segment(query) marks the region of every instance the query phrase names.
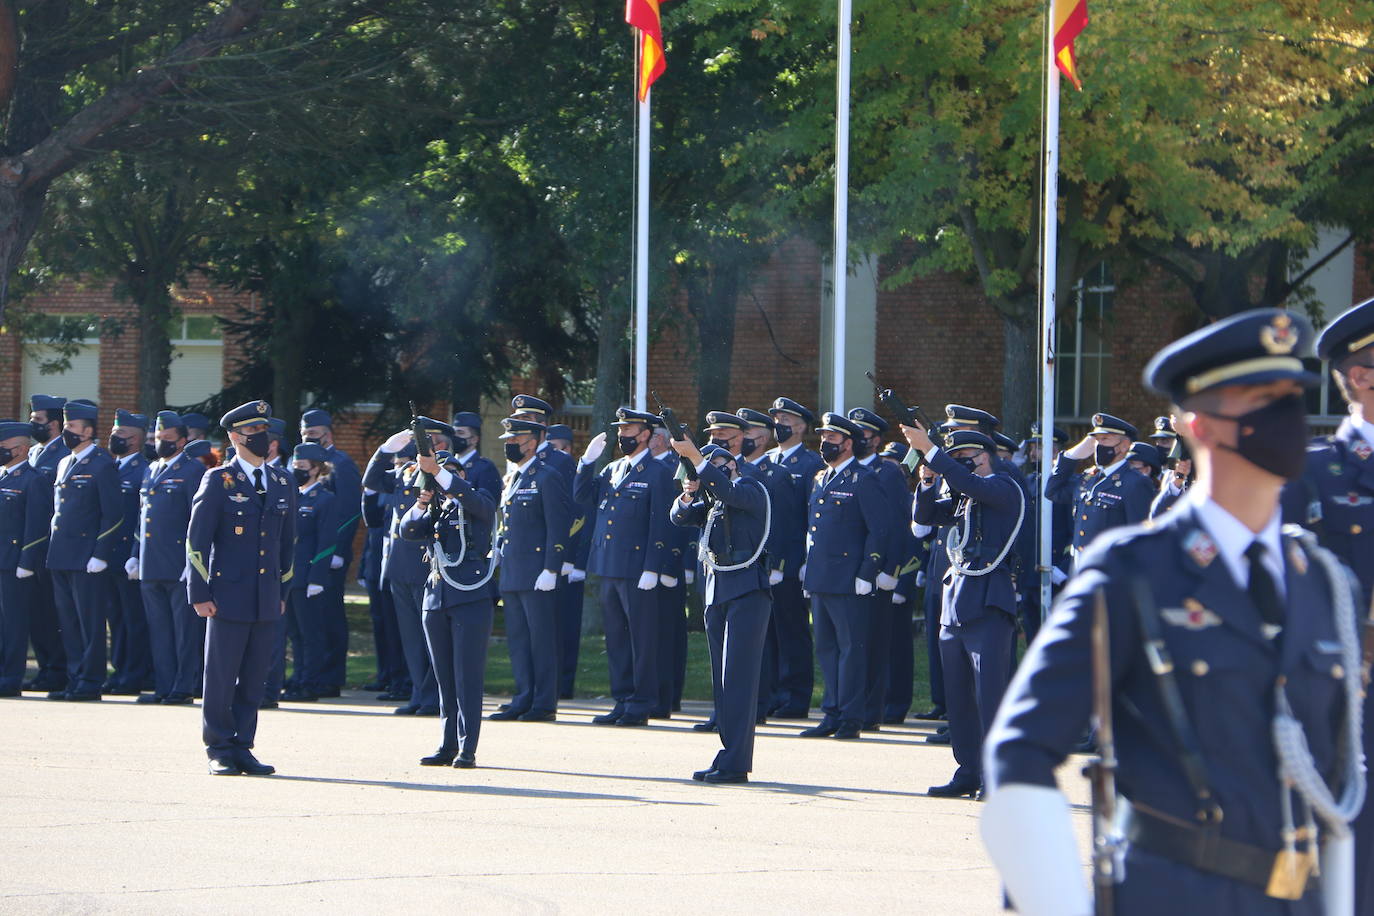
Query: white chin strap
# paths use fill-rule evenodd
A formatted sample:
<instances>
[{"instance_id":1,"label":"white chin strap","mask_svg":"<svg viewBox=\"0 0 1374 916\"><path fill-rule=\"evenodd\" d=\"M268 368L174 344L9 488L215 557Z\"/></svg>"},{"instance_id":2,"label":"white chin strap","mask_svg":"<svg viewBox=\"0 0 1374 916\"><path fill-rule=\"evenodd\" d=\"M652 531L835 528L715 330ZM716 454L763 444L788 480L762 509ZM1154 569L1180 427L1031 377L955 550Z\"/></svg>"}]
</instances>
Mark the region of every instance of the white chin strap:
<instances>
[{"instance_id":1,"label":"white chin strap","mask_svg":"<svg viewBox=\"0 0 1374 916\"><path fill-rule=\"evenodd\" d=\"M1022 916L1088 916L1094 911L1085 880L1085 865L1076 841L1067 800L1059 790L1041 786L1014 783L996 787L985 804L981 822L981 835L990 857L1000 873L1013 904Z\"/></svg>"}]
</instances>

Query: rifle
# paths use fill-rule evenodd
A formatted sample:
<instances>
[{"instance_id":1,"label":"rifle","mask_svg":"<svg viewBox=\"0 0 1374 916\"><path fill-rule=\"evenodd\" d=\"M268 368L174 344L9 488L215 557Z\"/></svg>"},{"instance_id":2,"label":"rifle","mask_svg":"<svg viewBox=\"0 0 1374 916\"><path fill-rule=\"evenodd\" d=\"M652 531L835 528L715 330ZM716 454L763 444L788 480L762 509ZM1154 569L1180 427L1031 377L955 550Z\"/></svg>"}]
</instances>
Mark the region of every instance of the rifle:
<instances>
[{"instance_id":1,"label":"rifle","mask_svg":"<svg viewBox=\"0 0 1374 916\"><path fill-rule=\"evenodd\" d=\"M433 443L428 431L424 426L418 414L414 400L408 402L412 415L411 430L416 445L417 457L434 457ZM437 491L437 486L434 480L427 472L418 471L417 481L421 489L432 493ZM431 512L437 511L437 502L431 502Z\"/></svg>"},{"instance_id":2,"label":"rifle","mask_svg":"<svg viewBox=\"0 0 1374 916\"><path fill-rule=\"evenodd\" d=\"M1091 635L1093 715L1098 755L1084 767L1083 773L1091 782L1093 838L1092 852L1095 916L1111 916L1114 911L1114 890L1116 882L1116 857L1121 840L1115 830L1116 810L1115 772L1117 768L1112 721L1109 630L1105 591L1100 588L1095 591Z\"/></svg>"},{"instance_id":3,"label":"rifle","mask_svg":"<svg viewBox=\"0 0 1374 916\"><path fill-rule=\"evenodd\" d=\"M871 370L864 374L874 386L879 401L895 415L900 423L910 426L920 425L937 445L941 444L941 436L937 427L931 421L919 405L909 409L892 389L881 386ZM912 470L913 475L925 462L924 454L918 452L918 462Z\"/></svg>"},{"instance_id":4,"label":"rifle","mask_svg":"<svg viewBox=\"0 0 1374 916\"><path fill-rule=\"evenodd\" d=\"M660 409L660 415L670 437L678 442L686 440L685 427L678 423L674 411L663 403L655 390L651 392ZM695 467L689 458L679 455L680 464L687 479L694 481L699 478Z\"/></svg>"}]
</instances>

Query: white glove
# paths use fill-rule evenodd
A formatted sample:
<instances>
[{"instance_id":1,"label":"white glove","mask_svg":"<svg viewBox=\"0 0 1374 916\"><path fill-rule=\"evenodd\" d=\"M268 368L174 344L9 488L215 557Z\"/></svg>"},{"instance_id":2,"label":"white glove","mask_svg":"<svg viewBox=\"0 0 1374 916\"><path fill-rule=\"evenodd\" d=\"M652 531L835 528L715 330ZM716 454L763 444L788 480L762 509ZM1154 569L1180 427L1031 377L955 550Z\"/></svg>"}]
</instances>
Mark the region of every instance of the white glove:
<instances>
[{"instance_id":1,"label":"white glove","mask_svg":"<svg viewBox=\"0 0 1374 916\"><path fill-rule=\"evenodd\" d=\"M897 577L884 573L880 572L876 578L876 584L879 589L886 591L892 591L897 587L898 581Z\"/></svg>"},{"instance_id":2,"label":"white glove","mask_svg":"<svg viewBox=\"0 0 1374 916\"><path fill-rule=\"evenodd\" d=\"M859 596L865 596L869 594L873 591L873 583L867 581L856 577L854 585L855 594Z\"/></svg>"},{"instance_id":3,"label":"white glove","mask_svg":"<svg viewBox=\"0 0 1374 916\"><path fill-rule=\"evenodd\" d=\"M783 574L781 570L774 569L769 572L768 581L769 586L774 586L780 583L783 579Z\"/></svg>"},{"instance_id":4,"label":"white glove","mask_svg":"<svg viewBox=\"0 0 1374 916\"><path fill-rule=\"evenodd\" d=\"M94 574L104 571L107 567L107 562L94 557L91 557L88 561L86 568L87 573Z\"/></svg>"},{"instance_id":5,"label":"white glove","mask_svg":"<svg viewBox=\"0 0 1374 916\"><path fill-rule=\"evenodd\" d=\"M1321 854L1321 872L1320 879L1323 895L1323 911L1326 916L1341 916L1355 912L1354 905L1355 866L1354 859L1354 836L1349 835L1338 839L1328 838Z\"/></svg>"},{"instance_id":6,"label":"white glove","mask_svg":"<svg viewBox=\"0 0 1374 916\"><path fill-rule=\"evenodd\" d=\"M803 589L802 593L804 598L809 600L811 596L810 592L804 589Z\"/></svg>"},{"instance_id":7,"label":"white glove","mask_svg":"<svg viewBox=\"0 0 1374 916\"><path fill-rule=\"evenodd\" d=\"M557 584L558 574L547 570L542 570L536 579L534 586L534 591L546 592L553 591Z\"/></svg>"},{"instance_id":8,"label":"white glove","mask_svg":"<svg viewBox=\"0 0 1374 916\"><path fill-rule=\"evenodd\" d=\"M130 557L124 565L124 569L129 579L136 580L139 578L138 569L139 564L137 558Z\"/></svg>"},{"instance_id":9,"label":"white glove","mask_svg":"<svg viewBox=\"0 0 1374 916\"><path fill-rule=\"evenodd\" d=\"M690 585L694 584L696 576L693 569L688 568L684 570L684 580L686 584Z\"/></svg>"},{"instance_id":10,"label":"white glove","mask_svg":"<svg viewBox=\"0 0 1374 916\"><path fill-rule=\"evenodd\" d=\"M895 606L905 604L908 598L903 594L894 592L892 596L892 602Z\"/></svg>"},{"instance_id":11,"label":"white glove","mask_svg":"<svg viewBox=\"0 0 1374 916\"><path fill-rule=\"evenodd\" d=\"M586 580L586 571L581 569L574 568L568 575L569 582L580 582Z\"/></svg>"},{"instance_id":12,"label":"white glove","mask_svg":"<svg viewBox=\"0 0 1374 916\"><path fill-rule=\"evenodd\" d=\"M648 571L643 571L637 583L637 588L641 590L651 590L657 586L659 582L659 578L658 574Z\"/></svg>"},{"instance_id":13,"label":"white glove","mask_svg":"<svg viewBox=\"0 0 1374 916\"><path fill-rule=\"evenodd\" d=\"M1042 786L1014 783L995 787L985 805L981 822L981 835L990 857L999 871L1013 905L1023 916L1086 916L1092 912L1067 801L1059 790ZM1028 835L1036 838L1034 843L1026 844Z\"/></svg>"},{"instance_id":14,"label":"white glove","mask_svg":"<svg viewBox=\"0 0 1374 916\"><path fill-rule=\"evenodd\" d=\"M1052 567L1051 576L1052 584L1056 586L1065 582L1069 577L1064 571L1057 567Z\"/></svg>"},{"instance_id":15,"label":"white glove","mask_svg":"<svg viewBox=\"0 0 1374 916\"><path fill-rule=\"evenodd\" d=\"M927 580L927 578L924 570L920 570L916 573L915 582L916 587L925 587Z\"/></svg>"},{"instance_id":16,"label":"white glove","mask_svg":"<svg viewBox=\"0 0 1374 916\"><path fill-rule=\"evenodd\" d=\"M324 586L317 584L308 584L306 591L307 598L312 598L324 593Z\"/></svg>"},{"instance_id":17,"label":"white glove","mask_svg":"<svg viewBox=\"0 0 1374 916\"><path fill-rule=\"evenodd\" d=\"M673 588L677 586L679 580L675 577L669 576L665 574L660 574L659 580L662 585L667 588Z\"/></svg>"},{"instance_id":18,"label":"white glove","mask_svg":"<svg viewBox=\"0 0 1374 916\"><path fill-rule=\"evenodd\" d=\"M799 579L804 580L806 575L807 564L803 563L800 567L798 573Z\"/></svg>"},{"instance_id":19,"label":"white glove","mask_svg":"<svg viewBox=\"0 0 1374 916\"><path fill-rule=\"evenodd\" d=\"M15 571L15 575L17 579L22 579L31 577L34 575L33 571L21 567L17 567Z\"/></svg>"},{"instance_id":20,"label":"white glove","mask_svg":"<svg viewBox=\"0 0 1374 916\"><path fill-rule=\"evenodd\" d=\"M413 437L412 431L408 429L394 434L385 441L380 448L380 451L387 453L394 453L399 451L412 441Z\"/></svg>"},{"instance_id":21,"label":"white glove","mask_svg":"<svg viewBox=\"0 0 1374 916\"><path fill-rule=\"evenodd\" d=\"M591 464L600 458L605 449L607 436L604 430L591 439L585 449L581 461L585 464Z\"/></svg>"},{"instance_id":22,"label":"white glove","mask_svg":"<svg viewBox=\"0 0 1374 916\"><path fill-rule=\"evenodd\" d=\"M559 574L565 577L570 577L574 569L574 565L570 562L563 562Z\"/></svg>"},{"instance_id":23,"label":"white glove","mask_svg":"<svg viewBox=\"0 0 1374 916\"><path fill-rule=\"evenodd\" d=\"M341 568L345 565L344 558L336 554L331 557L330 567L333 571Z\"/></svg>"}]
</instances>

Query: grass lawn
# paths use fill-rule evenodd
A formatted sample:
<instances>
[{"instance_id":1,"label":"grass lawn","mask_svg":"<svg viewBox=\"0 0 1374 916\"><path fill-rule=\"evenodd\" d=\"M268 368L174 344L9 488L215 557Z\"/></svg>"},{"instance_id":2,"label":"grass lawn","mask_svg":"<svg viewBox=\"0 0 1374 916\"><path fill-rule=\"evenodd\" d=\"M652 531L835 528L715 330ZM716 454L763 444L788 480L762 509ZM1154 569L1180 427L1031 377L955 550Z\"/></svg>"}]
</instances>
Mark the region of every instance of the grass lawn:
<instances>
[{"instance_id":1,"label":"grass lawn","mask_svg":"<svg viewBox=\"0 0 1374 916\"><path fill-rule=\"evenodd\" d=\"M350 633L348 668L349 687L359 687L375 678L376 665L366 594L349 594L346 599ZM575 692L580 697L593 698L609 696L609 681L604 639L600 634L582 638ZM688 634L688 649L684 699L709 701L711 697L711 678L709 654L705 632L691 630ZM514 692L514 680L504 638L499 635L493 637L488 657L486 691L491 695L508 696ZM928 664L923 637L916 648L915 661L913 711L924 711L931 707L927 678ZM818 668L814 677L813 706L819 706L823 687ZM495 629L497 635L502 632L499 613ZM598 613L589 601L585 613Z\"/></svg>"}]
</instances>

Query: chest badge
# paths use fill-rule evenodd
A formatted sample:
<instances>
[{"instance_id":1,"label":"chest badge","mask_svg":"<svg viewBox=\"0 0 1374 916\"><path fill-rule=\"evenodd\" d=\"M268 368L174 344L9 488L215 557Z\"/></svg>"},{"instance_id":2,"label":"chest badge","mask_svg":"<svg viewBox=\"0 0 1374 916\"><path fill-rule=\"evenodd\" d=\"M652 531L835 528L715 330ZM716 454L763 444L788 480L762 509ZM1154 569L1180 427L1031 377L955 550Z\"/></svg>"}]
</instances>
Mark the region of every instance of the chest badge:
<instances>
[{"instance_id":1,"label":"chest badge","mask_svg":"<svg viewBox=\"0 0 1374 916\"><path fill-rule=\"evenodd\" d=\"M247 494L238 493L234 493L229 496L230 501L240 504L246 502L248 498Z\"/></svg>"},{"instance_id":2,"label":"chest badge","mask_svg":"<svg viewBox=\"0 0 1374 916\"><path fill-rule=\"evenodd\" d=\"M1192 597L1185 599L1181 608L1166 608L1161 611L1161 616L1165 622L1172 626L1184 628L1191 631L1199 631L1220 625L1223 621L1216 613L1206 608Z\"/></svg>"},{"instance_id":3,"label":"chest badge","mask_svg":"<svg viewBox=\"0 0 1374 916\"><path fill-rule=\"evenodd\" d=\"M233 490L234 484L231 476L227 474L221 476L222 486L227 490Z\"/></svg>"},{"instance_id":4,"label":"chest badge","mask_svg":"<svg viewBox=\"0 0 1374 916\"><path fill-rule=\"evenodd\" d=\"M1207 534L1199 530L1189 535L1184 544L1185 550L1199 567L1206 568L1215 560L1218 554L1218 547Z\"/></svg>"},{"instance_id":5,"label":"chest badge","mask_svg":"<svg viewBox=\"0 0 1374 916\"><path fill-rule=\"evenodd\" d=\"M1337 503L1348 505L1354 507L1362 507L1374 502L1374 497L1364 496L1352 491L1344 495L1336 498Z\"/></svg>"},{"instance_id":6,"label":"chest badge","mask_svg":"<svg viewBox=\"0 0 1374 916\"><path fill-rule=\"evenodd\" d=\"M1353 453L1361 460L1367 460L1374 451L1374 448L1366 441L1362 439L1356 442L1352 448Z\"/></svg>"}]
</instances>

